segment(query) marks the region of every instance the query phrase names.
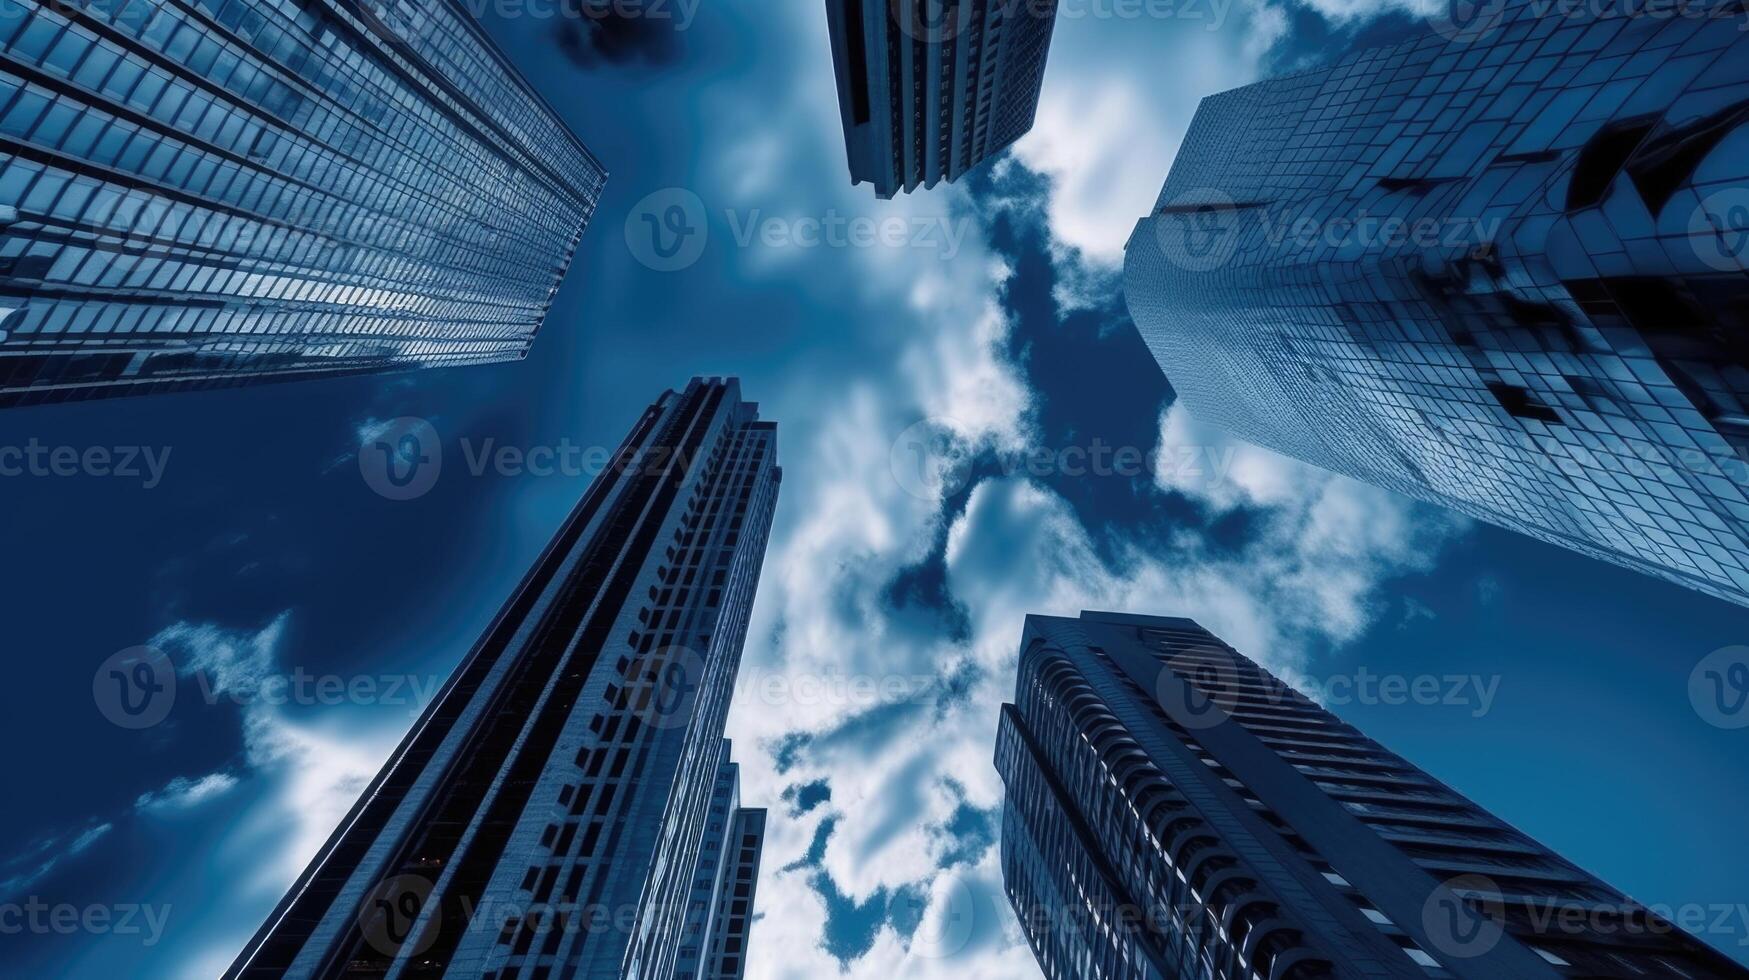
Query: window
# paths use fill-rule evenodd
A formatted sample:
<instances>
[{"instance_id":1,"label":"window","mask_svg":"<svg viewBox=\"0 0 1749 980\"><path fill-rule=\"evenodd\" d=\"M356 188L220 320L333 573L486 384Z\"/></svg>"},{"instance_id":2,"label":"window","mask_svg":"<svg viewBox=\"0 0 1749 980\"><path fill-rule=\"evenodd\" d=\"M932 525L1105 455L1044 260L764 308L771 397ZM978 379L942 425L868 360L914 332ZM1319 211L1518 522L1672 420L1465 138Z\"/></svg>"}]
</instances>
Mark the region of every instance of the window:
<instances>
[{"instance_id":1,"label":"window","mask_svg":"<svg viewBox=\"0 0 1749 980\"><path fill-rule=\"evenodd\" d=\"M1532 946L1531 949L1548 962L1557 966L1569 966L1571 964L1558 955L1550 951L1540 947Z\"/></svg>"},{"instance_id":2,"label":"window","mask_svg":"<svg viewBox=\"0 0 1749 980\"><path fill-rule=\"evenodd\" d=\"M1488 381L1487 387L1504 409L1516 418L1532 419L1552 424L1560 424L1561 418L1555 411L1544 404L1528 389L1496 381Z\"/></svg>"},{"instance_id":3,"label":"window","mask_svg":"<svg viewBox=\"0 0 1749 980\"><path fill-rule=\"evenodd\" d=\"M1598 205L1634 151L1645 139L1656 121L1656 117L1643 116L1613 122L1603 127L1581 150L1571 176L1565 210L1569 212Z\"/></svg>"}]
</instances>

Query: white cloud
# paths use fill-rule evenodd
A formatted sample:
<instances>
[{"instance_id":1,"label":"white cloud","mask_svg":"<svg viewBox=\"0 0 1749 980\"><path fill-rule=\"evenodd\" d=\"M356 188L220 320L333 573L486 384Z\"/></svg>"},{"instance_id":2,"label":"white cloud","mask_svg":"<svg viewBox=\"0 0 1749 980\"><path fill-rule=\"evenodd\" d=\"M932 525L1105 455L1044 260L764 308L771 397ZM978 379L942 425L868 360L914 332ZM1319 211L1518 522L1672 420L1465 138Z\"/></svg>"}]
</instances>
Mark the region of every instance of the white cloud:
<instances>
[{"instance_id":1,"label":"white cloud","mask_svg":"<svg viewBox=\"0 0 1749 980\"><path fill-rule=\"evenodd\" d=\"M1025 478L992 479L979 484L949 532L947 583L971 620L969 639L919 638L896 629L880 602L881 589L911 542L929 539L927 514L905 535L891 514L884 523L893 551L864 550L830 577L819 574L835 557L813 538L804 557L796 537L773 545L768 601L784 609L781 631L769 621L753 642L770 650L756 670L822 671L832 659L843 669L907 675L928 662L943 668L968 656L980 669L963 698L942 705L927 697L892 723L801 749L795 769L778 775L768 757L741 751L747 800L776 799L785 784L824 778L831 786L836 825L822 864L844 895L859 902L898 888L939 883L940 840L931 827L946 822L961 801L983 810L999 807L1003 791L990 759L999 703L1011 696L1020 625L1029 612L1073 616L1089 608L1192 616L1257 659L1290 674L1304 666L1308 643L1348 640L1373 620L1379 583L1425 566L1455 526L1403 503L1374 498L1365 487L1327 478L1255 482L1270 495L1261 510L1264 535L1237 555L1213 556L1190 535L1163 554L1132 551L1108 566L1065 501ZM750 965L761 978L831 975L837 965L817 946L827 918L804 873L776 871L801 857L812 842L817 819L773 821L761 901L768 914L756 931ZM892 926L883 926L872 948L845 971L852 977L963 975L1003 977L1033 974L1030 955L1008 921L991 850L980 865L1003 926L991 944L938 962L918 960ZM766 744L794 730L828 732L845 720L846 710L820 711L806 705L759 706L744 694L733 727L742 744ZM945 789L949 779L964 787L963 797Z\"/></svg>"},{"instance_id":2,"label":"white cloud","mask_svg":"<svg viewBox=\"0 0 1749 980\"><path fill-rule=\"evenodd\" d=\"M742 764L744 800L776 802L787 784L827 779L832 801L801 818L771 821L749 968L759 980L826 977L1023 977L1038 971L1005 906L994 847L975 864L943 871L940 830L961 804L988 811L999 807L1003 791L991 761L997 707L1012 694L1014 659L1023 615L1097 608L1192 615L1259 659L1298 663L1308 642L1348 638L1367 621L1378 582L1423 560L1391 536L1412 536L1414 524L1355 527L1348 491L1304 484L1247 455L1229 505L1265 508L1270 534L1243 555L1216 557L1189 534L1163 554L1130 551L1108 567L1067 503L1042 487L1014 478L976 486L963 514L944 527L943 500L957 485L918 487L895 474L894 443L911 424L930 418L960 453L1018 450L1034 436L1033 394L1003 352L1010 328L996 299L1007 271L975 231L951 265L911 250L857 250L832 265L800 265L802 256L746 260L749 274L775 276L889 327L874 363L824 378L819 389L772 400L818 406L804 418L783 418L788 470L730 728ZM1016 150L1019 161L1054 180L1048 217L1066 305L1101 305L1124 240L1154 199L1200 94L1251 81L1264 45L1286 27L1280 13L1256 18L1251 52L1238 32L1173 39L1119 37L1134 26L1101 22L1061 23L1037 128ZM842 167L842 137L830 87L800 86L759 110L767 122L732 140L721 182L736 206L916 216L970 213L958 187L877 203L864 187L820 185L800 156ZM820 863L838 890L854 904L923 887L931 897L926 915L939 923L965 879L990 927L952 956L882 924L867 952L843 966L823 947L829 909L811 884L815 869L780 870L804 858L826 818L837 821ZM958 697L941 701L934 690L883 708L866 699L763 699L759 680L867 676L915 687L917 677L949 673L974 664ZM899 574L923 559L943 532L950 536L946 586L964 607L966 635L957 637L927 609L894 612L887 590ZM813 735L782 774L767 750L799 732ZM814 77L828 77L824 44L794 55ZM788 158L769 152L770 119L791 126ZM1199 79L1196 86L1158 84L1165 50L1174 73ZM1337 554L1355 573L1310 575L1315 564ZM1142 54L1124 66L1108 50L1115 42ZM825 31L812 8L803 32Z\"/></svg>"},{"instance_id":3,"label":"white cloud","mask_svg":"<svg viewBox=\"0 0 1749 980\"><path fill-rule=\"evenodd\" d=\"M135 801L135 809L142 812L163 813L191 809L206 801L224 794L238 784L238 778L226 772L215 772L194 780L184 776L177 776L159 790L141 794Z\"/></svg>"},{"instance_id":4,"label":"white cloud","mask_svg":"<svg viewBox=\"0 0 1749 980\"><path fill-rule=\"evenodd\" d=\"M1280 601L1301 616L1320 620L1331 639L1350 640L1372 621L1371 594L1379 581L1394 574L1429 569L1443 540L1470 527L1460 516L1236 440L1219 429L1197 421L1177 404L1162 414L1156 482L1163 489L1180 492L1218 513L1245 506L1263 510L1265 545L1254 549L1255 575L1265 575L1282 584Z\"/></svg>"},{"instance_id":5,"label":"white cloud","mask_svg":"<svg viewBox=\"0 0 1749 980\"><path fill-rule=\"evenodd\" d=\"M1048 175L1054 184L1047 217L1056 243L1080 250L1086 259L1109 267L1121 263L1123 247L1138 220L1150 211L1195 111L1204 96L1255 81L1266 45L1286 30L1281 13L1243 4L1185 5L1200 15L1163 25L1117 17L1059 18L1034 128L1014 146L1014 153L1028 168Z\"/></svg>"},{"instance_id":6,"label":"white cloud","mask_svg":"<svg viewBox=\"0 0 1749 980\"><path fill-rule=\"evenodd\" d=\"M1017 144L1015 153L1028 168L1050 175L1056 188L1049 209L1050 224L1058 241L1077 248L1094 260L1112 264L1121 262L1123 247L1138 219L1147 214L1159 190L1190 115L1162 104L1159 92L1120 74L1100 76L1055 77L1042 97L1034 130Z\"/></svg>"},{"instance_id":7,"label":"white cloud","mask_svg":"<svg viewBox=\"0 0 1749 980\"><path fill-rule=\"evenodd\" d=\"M204 694L214 705L239 705L246 772L242 777L222 770L197 779L178 778L159 791L142 795L136 804L142 811L160 813L176 808L188 808L249 781L256 792L221 835L209 842L210 859L200 873L216 873L236 885L230 900L258 909L233 936L216 935L189 956L204 962L227 962L311 859L384 761L409 721L403 711L373 713L361 723L335 710L312 719L293 717L279 699L258 696L262 686L279 668L288 611L257 631L231 630L213 624L180 622L160 632L149 644L166 652L184 676L197 676Z\"/></svg>"}]
</instances>

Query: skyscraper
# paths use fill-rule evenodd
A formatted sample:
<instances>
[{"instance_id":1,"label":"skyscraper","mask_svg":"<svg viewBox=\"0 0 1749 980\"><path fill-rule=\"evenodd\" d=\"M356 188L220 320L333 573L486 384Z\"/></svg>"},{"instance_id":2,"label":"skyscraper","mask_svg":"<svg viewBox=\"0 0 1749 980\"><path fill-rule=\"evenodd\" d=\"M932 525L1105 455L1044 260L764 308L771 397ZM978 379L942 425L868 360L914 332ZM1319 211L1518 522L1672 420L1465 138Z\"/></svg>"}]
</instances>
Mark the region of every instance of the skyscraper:
<instances>
[{"instance_id":1,"label":"skyscraper","mask_svg":"<svg viewBox=\"0 0 1749 980\"><path fill-rule=\"evenodd\" d=\"M954 179L998 153L1033 127L1058 0L827 0L827 14L852 183L870 182L881 199Z\"/></svg>"},{"instance_id":2,"label":"skyscraper","mask_svg":"<svg viewBox=\"0 0 1749 980\"><path fill-rule=\"evenodd\" d=\"M756 405L741 401L736 380L697 380L650 405L488 629L229 971L227 977L567 977L576 980L669 980L676 966L702 848L725 831L709 826L725 763L722 735L780 481L773 423L759 420Z\"/></svg>"},{"instance_id":3,"label":"skyscraper","mask_svg":"<svg viewBox=\"0 0 1749 980\"><path fill-rule=\"evenodd\" d=\"M1003 706L995 760L1007 788L1001 839L1005 887L1047 978L1447 978L1466 980L1535 980L1542 977L1749 979L1740 966L1499 820L1313 703L1188 619L1083 612L1081 618L1027 617L1015 703Z\"/></svg>"},{"instance_id":4,"label":"skyscraper","mask_svg":"<svg viewBox=\"0 0 1749 980\"><path fill-rule=\"evenodd\" d=\"M730 745L725 741L706 830L702 841L680 950L673 973L675 980L738 980L745 974L745 961L764 835L766 810L739 807L738 765L730 761Z\"/></svg>"},{"instance_id":5,"label":"skyscraper","mask_svg":"<svg viewBox=\"0 0 1749 980\"><path fill-rule=\"evenodd\" d=\"M1141 220L1128 244L1124 285L1135 322L1190 413L1276 451L1742 604L1749 596L1749 275L1749 46L1739 5L1699 3L1640 17L1640 4L1549 5L1513 0L1469 6L1478 18L1314 69L1204 99L1151 215Z\"/></svg>"},{"instance_id":6,"label":"skyscraper","mask_svg":"<svg viewBox=\"0 0 1749 980\"><path fill-rule=\"evenodd\" d=\"M242 0L55 4L0 0L0 406L300 378L513 360L526 355L606 181L603 169L454 0L315 0L291 5Z\"/></svg>"}]
</instances>

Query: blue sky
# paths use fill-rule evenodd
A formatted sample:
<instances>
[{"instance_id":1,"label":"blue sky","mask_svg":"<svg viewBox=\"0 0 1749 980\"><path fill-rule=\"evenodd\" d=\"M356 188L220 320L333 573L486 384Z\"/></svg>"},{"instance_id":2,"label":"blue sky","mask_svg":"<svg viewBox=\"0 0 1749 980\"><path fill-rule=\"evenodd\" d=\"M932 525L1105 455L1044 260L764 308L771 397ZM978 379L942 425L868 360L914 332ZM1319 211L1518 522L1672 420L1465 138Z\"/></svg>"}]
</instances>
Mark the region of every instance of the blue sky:
<instances>
[{"instance_id":1,"label":"blue sky","mask_svg":"<svg viewBox=\"0 0 1749 980\"><path fill-rule=\"evenodd\" d=\"M1006 159L959 184L885 203L847 182L822 10L815 0L673 4L680 30L636 29L596 46L522 6L487 12L488 25L611 171L605 198L530 359L513 365L15 410L0 416L0 445L151 447L161 479L12 477L0 481L13 560L0 599L10 631L4 731L12 746L0 901L112 910L108 925L0 932L0 975L211 977L230 959L489 618L586 484L588 473L471 472L480 449L612 446L654 394L696 373L734 373L779 427L786 478L731 724L748 799L774 808L750 967L758 978L1036 976L1002 899L994 846L1001 787L990 760L998 704L1010 696L1022 615L1102 608L1194 617L1255 658L1326 690L1340 715L1645 903L1735 910L1749 904L1745 730L1713 726L1689 701L1689 675L1711 651L1749 641L1749 612L1240 446L1170 407L1170 389L1124 317L1115 271L1128 230L1153 200L1198 98L1391 29L1366 0L1138 6L1064 1L1037 127ZM445 449L441 476L423 497L395 502L372 492L355 461L360 439L402 416L428 419ZM144 730L112 724L93 678L117 652L148 643L165 650L182 673L168 717ZM693 265L665 273L640 262L637 241L649 199L700 207L708 234ZM1467 679L1453 704L1394 704L1343 696L1345 681L1383 675ZM903 244L803 245L797 231L860 219L901 220ZM273 678L334 679L346 692L275 698ZM1743 959L1749 928L1739 915L1705 938Z\"/></svg>"}]
</instances>

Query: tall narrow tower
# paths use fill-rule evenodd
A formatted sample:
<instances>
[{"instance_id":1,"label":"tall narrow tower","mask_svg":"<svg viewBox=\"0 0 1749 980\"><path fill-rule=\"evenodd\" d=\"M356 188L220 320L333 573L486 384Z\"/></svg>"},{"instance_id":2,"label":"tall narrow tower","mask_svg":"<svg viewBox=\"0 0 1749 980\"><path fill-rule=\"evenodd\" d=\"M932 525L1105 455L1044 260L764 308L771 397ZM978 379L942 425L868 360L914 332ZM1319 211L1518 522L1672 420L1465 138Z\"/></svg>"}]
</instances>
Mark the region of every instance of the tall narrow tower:
<instances>
[{"instance_id":1,"label":"tall narrow tower","mask_svg":"<svg viewBox=\"0 0 1749 980\"><path fill-rule=\"evenodd\" d=\"M1032 616L1025 623L1015 704L1003 706L995 760L1007 789L1001 840L1005 886L1044 974L1054 980L1114 977L1161 980L1195 977L1553 980L1566 977L1749 980L1749 971L1511 827L1321 708L1188 619L1083 612L1080 619Z\"/></svg>"},{"instance_id":2,"label":"tall narrow tower","mask_svg":"<svg viewBox=\"0 0 1749 980\"><path fill-rule=\"evenodd\" d=\"M0 406L517 359L526 355L601 193L606 172L455 0L216 0L61 3L0 0Z\"/></svg>"},{"instance_id":3,"label":"tall narrow tower","mask_svg":"<svg viewBox=\"0 0 1749 980\"><path fill-rule=\"evenodd\" d=\"M730 744L725 741L708 823L697 864L684 934L673 975L674 980L739 980L743 976L767 814L765 810L739 806L739 769L730 759Z\"/></svg>"},{"instance_id":4,"label":"tall narrow tower","mask_svg":"<svg viewBox=\"0 0 1749 980\"><path fill-rule=\"evenodd\" d=\"M228 972L227 977L527 977L668 980L676 969L702 850L725 832L709 828L727 751L722 735L780 481L773 423L759 420L756 405L740 400L738 382L699 379L651 404L478 643Z\"/></svg>"}]
</instances>

